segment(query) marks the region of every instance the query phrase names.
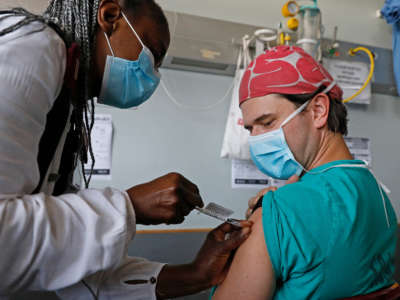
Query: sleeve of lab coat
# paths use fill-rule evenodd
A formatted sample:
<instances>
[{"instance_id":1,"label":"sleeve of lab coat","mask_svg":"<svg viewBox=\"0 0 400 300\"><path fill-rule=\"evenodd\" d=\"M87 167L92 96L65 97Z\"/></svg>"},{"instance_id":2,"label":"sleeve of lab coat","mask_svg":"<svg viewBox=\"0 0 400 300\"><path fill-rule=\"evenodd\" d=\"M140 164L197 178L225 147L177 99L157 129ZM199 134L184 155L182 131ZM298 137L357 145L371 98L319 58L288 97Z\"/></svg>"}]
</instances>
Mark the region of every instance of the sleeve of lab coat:
<instances>
[{"instance_id":1,"label":"sleeve of lab coat","mask_svg":"<svg viewBox=\"0 0 400 300\"><path fill-rule=\"evenodd\" d=\"M68 194L57 197L47 196L43 194L29 195L7 199L3 197L0 202L0 242L1 246L0 267L0 294L9 294L22 290L54 290L75 284L84 278L101 270L114 269L122 263L127 251L127 247L134 234L135 228L135 219L133 209L126 193L107 188L103 190L84 190L77 194Z\"/></svg>"},{"instance_id":2,"label":"sleeve of lab coat","mask_svg":"<svg viewBox=\"0 0 400 300\"><path fill-rule=\"evenodd\" d=\"M157 278L165 264L151 262L142 258L130 257L126 257L118 268L105 271L99 272L86 278L82 281L70 287L57 291L57 295L63 300L122 300L157 300L156 293ZM133 282L128 285L127 281Z\"/></svg>"},{"instance_id":3,"label":"sleeve of lab coat","mask_svg":"<svg viewBox=\"0 0 400 300\"><path fill-rule=\"evenodd\" d=\"M0 296L23 290L56 290L75 284L85 277L105 269L114 269L123 263L128 243L135 233L135 213L126 193L109 188L102 190L85 190L75 195L71 194L54 197L43 194L30 195L39 182L39 169L37 164L38 146L46 124L46 117L62 87L66 62L66 50L63 42L54 31L48 28L39 32L28 34L28 31L39 30L40 23L33 23L14 32L0 37ZM0 20L0 30L20 20L15 17Z\"/></svg>"}]
</instances>

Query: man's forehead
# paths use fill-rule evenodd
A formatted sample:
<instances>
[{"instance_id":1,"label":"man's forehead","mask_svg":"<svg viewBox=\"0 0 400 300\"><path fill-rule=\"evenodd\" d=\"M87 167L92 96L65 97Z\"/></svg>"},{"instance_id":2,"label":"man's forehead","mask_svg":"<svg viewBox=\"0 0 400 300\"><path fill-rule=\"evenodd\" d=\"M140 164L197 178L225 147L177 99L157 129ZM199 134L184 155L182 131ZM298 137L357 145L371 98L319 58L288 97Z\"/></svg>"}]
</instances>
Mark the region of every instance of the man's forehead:
<instances>
[{"instance_id":1,"label":"man's forehead","mask_svg":"<svg viewBox=\"0 0 400 300\"><path fill-rule=\"evenodd\" d=\"M263 108L269 110L275 110L281 107L284 107L290 105L290 102L286 99L280 95L276 94L270 94L265 96L253 98L248 100L243 103L242 102L241 108L250 109L259 108L257 109Z\"/></svg>"},{"instance_id":2,"label":"man's forehead","mask_svg":"<svg viewBox=\"0 0 400 300\"><path fill-rule=\"evenodd\" d=\"M271 116L275 116L285 112L293 109L294 104L285 98L280 95L275 94L271 94L266 96L250 99L242 103L241 107L243 115L244 121L248 123L254 122L257 118Z\"/></svg>"}]
</instances>

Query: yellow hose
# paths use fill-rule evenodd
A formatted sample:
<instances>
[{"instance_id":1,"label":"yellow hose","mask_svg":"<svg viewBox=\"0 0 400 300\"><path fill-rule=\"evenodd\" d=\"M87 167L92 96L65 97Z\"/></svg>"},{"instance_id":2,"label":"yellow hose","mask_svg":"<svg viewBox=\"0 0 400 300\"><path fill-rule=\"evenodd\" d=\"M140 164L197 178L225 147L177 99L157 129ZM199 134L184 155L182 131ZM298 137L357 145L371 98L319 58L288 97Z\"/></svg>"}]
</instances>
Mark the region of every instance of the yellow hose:
<instances>
[{"instance_id":1,"label":"yellow hose","mask_svg":"<svg viewBox=\"0 0 400 300\"><path fill-rule=\"evenodd\" d=\"M368 54L368 55L370 59L370 71L368 76L367 79L364 84L355 94L348 98L343 100L343 103L346 103L352 100L363 92L363 90L367 87L371 80L372 79L375 67L375 64L374 57L371 51L368 49L364 47L357 47L357 48L349 50L349 55L353 56L359 51L363 51Z\"/></svg>"}]
</instances>

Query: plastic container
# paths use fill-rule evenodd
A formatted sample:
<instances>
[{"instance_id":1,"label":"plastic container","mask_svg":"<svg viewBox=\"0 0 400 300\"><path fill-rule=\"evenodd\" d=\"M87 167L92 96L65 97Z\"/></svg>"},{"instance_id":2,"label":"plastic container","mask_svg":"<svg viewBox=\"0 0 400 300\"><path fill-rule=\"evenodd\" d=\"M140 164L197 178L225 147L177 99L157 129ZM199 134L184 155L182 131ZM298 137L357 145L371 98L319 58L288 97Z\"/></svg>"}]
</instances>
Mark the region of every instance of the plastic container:
<instances>
[{"instance_id":1,"label":"plastic container","mask_svg":"<svg viewBox=\"0 0 400 300\"><path fill-rule=\"evenodd\" d=\"M319 61L321 58L321 49L322 27L322 19L320 9L314 5L307 5L301 6L298 17L299 21L298 35L297 44L301 47L315 59Z\"/></svg>"}]
</instances>

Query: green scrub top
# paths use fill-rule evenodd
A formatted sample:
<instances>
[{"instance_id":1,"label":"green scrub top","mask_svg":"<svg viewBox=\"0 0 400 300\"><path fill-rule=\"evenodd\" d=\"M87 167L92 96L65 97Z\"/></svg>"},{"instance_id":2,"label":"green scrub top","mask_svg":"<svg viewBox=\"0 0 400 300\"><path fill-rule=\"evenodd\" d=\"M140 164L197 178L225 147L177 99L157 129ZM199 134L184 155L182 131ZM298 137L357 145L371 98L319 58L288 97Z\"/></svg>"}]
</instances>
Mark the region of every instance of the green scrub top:
<instances>
[{"instance_id":1,"label":"green scrub top","mask_svg":"<svg viewBox=\"0 0 400 300\"><path fill-rule=\"evenodd\" d=\"M379 187L372 173L367 168L341 167L342 164L359 165L365 163L357 160L343 160L331 162L318 167L303 175L299 182L281 187L277 191L267 193L263 199L263 226L265 239L277 282L274 299L336 299L370 293L393 284L394 260L396 241L397 220L391 204L383 190L388 218L390 226L388 224Z\"/></svg>"}]
</instances>

